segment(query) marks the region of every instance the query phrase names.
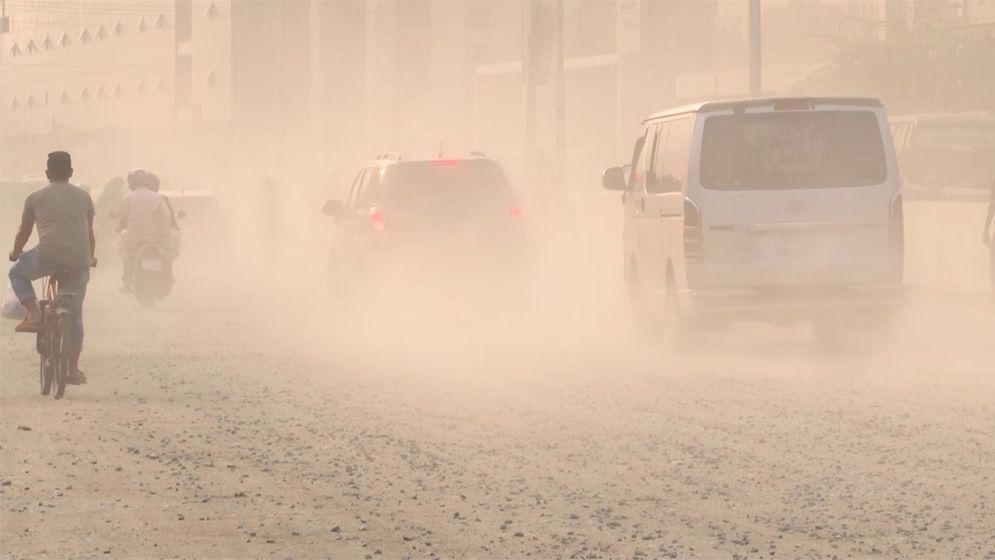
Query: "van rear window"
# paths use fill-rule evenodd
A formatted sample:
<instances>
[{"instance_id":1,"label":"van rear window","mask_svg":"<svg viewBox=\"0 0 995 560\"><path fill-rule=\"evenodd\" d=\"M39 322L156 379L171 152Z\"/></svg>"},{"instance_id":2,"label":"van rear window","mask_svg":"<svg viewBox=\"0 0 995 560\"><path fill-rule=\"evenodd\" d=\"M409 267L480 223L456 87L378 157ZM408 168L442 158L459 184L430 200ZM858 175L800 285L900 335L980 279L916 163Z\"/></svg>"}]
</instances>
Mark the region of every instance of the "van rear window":
<instances>
[{"instance_id":1,"label":"van rear window","mask_svg":"<svg viewBox=\"0 0 995 560\"><path fill-rule=\"evenodd\" d=\"M700 178L703 187L715 190L778 190L856 187L880 184L887 179L887 163L877 115L870 111L805 111L801 112L774 112L710 116L705 122L701 153Z\"/></svg>"}]
</instances>

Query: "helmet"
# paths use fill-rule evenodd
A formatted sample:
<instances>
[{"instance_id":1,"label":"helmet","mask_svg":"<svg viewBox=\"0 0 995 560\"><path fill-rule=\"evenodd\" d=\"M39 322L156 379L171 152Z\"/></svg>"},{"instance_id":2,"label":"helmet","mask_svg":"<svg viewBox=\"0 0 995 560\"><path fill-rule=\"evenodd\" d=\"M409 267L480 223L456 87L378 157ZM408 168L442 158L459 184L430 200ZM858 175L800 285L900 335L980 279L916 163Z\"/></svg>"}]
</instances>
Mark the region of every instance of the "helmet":
<instances>
[{"instance_id":1,"label":"helmet","mask_svg":"<svg viewBox=\"0 0 995 560\"><path fill-rule=\"evenodd\" d=\"M158 176L150 172L146 172L145 177L146 186L153 191L158 192L160 185L160 180Z\"/></svg>"},{"instance_id":2,"label":"helmet","mask_svg":"<svg viewBox=\"0 0 995 560\"><path fill-rule=\"evenodd\" d=\"M137 168L130 171L127 176L127 182L130 189L133 190L143 186L148 186L147 175L149 174L141 168Z\"/></svg>"}]
</instances>

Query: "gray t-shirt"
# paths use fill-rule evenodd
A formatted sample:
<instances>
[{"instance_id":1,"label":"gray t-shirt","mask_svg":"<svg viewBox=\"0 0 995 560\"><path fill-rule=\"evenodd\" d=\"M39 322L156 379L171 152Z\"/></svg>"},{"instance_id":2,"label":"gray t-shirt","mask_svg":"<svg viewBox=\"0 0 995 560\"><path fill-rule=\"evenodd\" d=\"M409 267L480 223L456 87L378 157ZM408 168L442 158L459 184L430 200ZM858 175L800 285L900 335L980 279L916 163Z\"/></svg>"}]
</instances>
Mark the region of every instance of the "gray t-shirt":
<instances>
[{"instance_id":1,"label":"gray t-shirt","mask_svg":"<svg viewBox=\"0 0 995 560\"><path fill-rule=\"evenodd\" d=\"M25 213L33 214L39 237L37 249L40 261L56 268L87 268L90 264L91 251L89 233L89 223L94 214L94 207L90 194L72 184L56 182L49 185L29 195L25 203Z\"/></svg>"}]
</instances>

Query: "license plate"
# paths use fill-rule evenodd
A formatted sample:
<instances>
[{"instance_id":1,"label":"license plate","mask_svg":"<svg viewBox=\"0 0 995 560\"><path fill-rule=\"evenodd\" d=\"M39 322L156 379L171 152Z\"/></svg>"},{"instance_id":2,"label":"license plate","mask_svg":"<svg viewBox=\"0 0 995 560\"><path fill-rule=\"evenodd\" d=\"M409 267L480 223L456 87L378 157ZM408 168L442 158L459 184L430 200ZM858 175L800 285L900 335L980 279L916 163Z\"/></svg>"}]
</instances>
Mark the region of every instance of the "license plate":
<instances>
[{"instance_id":1,"label":"license plate","mask_svg":"<svg viewBox=\"0 0 995 560\"><path fill-rule=\"evenodd\" d=\"M824 232L818 233L803 233L777 234L773 235L767 240L765 252L767 257L774 258L822 258L837 255L839 248L838 240L835 236L829 235Z\"/></svg>"},{"instance_id":2,"label":"license plate","mask_svg":"<svg viewBox=\"0 0 995 560\"><path fill-rule=\"evenodd\" d=\"M163 266L161 261L154 259L142 259L142 266L143 270L148 271L159 272L163 270Z\"/></svg>"}]
</instances>

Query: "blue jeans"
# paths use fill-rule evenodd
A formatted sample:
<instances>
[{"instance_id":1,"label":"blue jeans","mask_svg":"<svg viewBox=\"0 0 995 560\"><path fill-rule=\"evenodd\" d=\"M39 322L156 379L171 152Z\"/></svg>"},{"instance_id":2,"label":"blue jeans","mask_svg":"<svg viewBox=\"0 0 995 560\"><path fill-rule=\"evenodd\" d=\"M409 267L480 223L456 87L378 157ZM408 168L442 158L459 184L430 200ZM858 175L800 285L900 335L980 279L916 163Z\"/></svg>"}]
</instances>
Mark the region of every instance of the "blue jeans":
<instances>
[{"instance_id":1,"label":"blue jeans","mask_svg":"<svg viewBox=\"0 0 995 560\"><path fill-rule=\"evenodd\" d=\"M37 297L32 282L55 273L58 280L60 293L70 293L75 294L73 298L68 298L65 303L76 324L75 333L75 340L71 341L73 353L78 354L82 351L84 333L83 316L83 301L85 297L90 272L88 268L59 269L39 259L36 248L22 254L18 260L11 268L9 274L12 289L21 302Z\"/></svg>"}]
</instances>

